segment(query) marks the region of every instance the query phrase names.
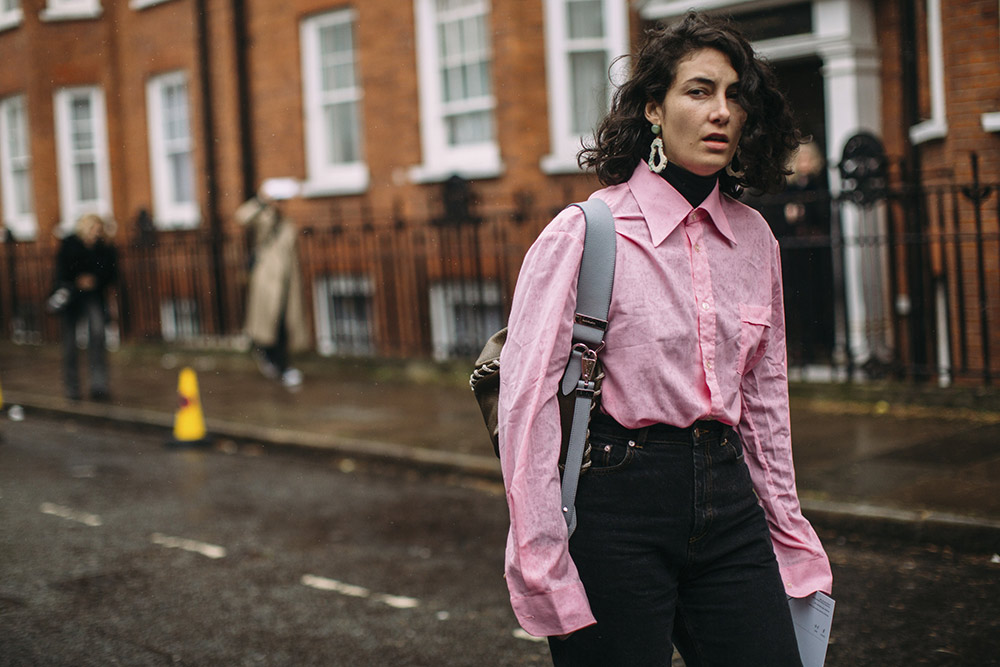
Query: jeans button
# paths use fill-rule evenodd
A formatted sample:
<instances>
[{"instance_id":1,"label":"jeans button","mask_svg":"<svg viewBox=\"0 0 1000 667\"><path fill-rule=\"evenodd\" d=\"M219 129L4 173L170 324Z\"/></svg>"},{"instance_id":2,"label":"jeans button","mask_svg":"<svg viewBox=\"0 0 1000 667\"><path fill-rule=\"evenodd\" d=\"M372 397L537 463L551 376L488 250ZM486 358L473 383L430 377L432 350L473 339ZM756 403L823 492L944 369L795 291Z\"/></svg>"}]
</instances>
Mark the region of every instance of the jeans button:
<instances>
[{"instance_id":1,"label":"jeans button","mask_svg":"<svg viewBox=\"0 0 1000 667\"><path fill-rule=\"evenodd\" d=\"M695 438L699 438L700 436L700 429L696 427L696 428L693 429L693 434Z\"/></svg>"}]
</instances>

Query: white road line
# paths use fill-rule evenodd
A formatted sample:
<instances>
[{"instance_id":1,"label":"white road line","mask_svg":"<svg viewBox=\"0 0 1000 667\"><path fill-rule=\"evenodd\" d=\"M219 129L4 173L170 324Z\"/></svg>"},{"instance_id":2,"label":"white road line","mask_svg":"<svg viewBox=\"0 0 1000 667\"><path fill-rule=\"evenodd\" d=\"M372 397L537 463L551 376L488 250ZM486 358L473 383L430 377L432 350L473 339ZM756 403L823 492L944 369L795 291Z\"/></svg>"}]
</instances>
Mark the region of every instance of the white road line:
<instances>
[{"instance_id":1,"label":"white road line","mask_svg":"<svg viewBox=\"0 0 1000 667\"><path fill-rule=\"evenodd\" d=\"M346 596L370 599L398 609L406 609L418 607L420 603L418 599L381 593L373 593L367 588L323 577L307 574L301 577L301 584L320 590L335 592Z\"/></svg>"},{"instance_id":2,"label":"white road line","mask_svg":"<svg viewBox=\"0 0 1000 667\"><path fill-rule=\"evenodd\" d=\"M168 536L158 533L154 533L151 537L151 542L169 548L175 548L191 552L200 554L209 558L216 559L224 558L227 552L224 547L219 546L184 538Z\"/></svg>"},{"instance_id":3,"label":"white road line","mask_svg":"<svg viewBox=\"0 0 1000 667\"><path fill-rule=\"evenodd\" d=\"M419 600L413 598L402 596L383 594L376 594L372 599L398 609L403 609L414 608L420 605Z\"/></svg>"},{"instance_id":4,"label":"white road line","mask_svg":"<svg viewBox=\"0 0 1000 667\"><path fill-rule=\"evenodd\" d=\"M93 527L97 527L103 524L101 518L97 515L75 510L64 506L57 505L52 503L45 502L40 505L40 512L51 515Z\"/></svg>"},{"instance_id":5,"label":"white road line","mask_svg":"<svg viewBox=\"0 0 1000 667\"><path fill-rule=\"evenodd\" d=\"M302 576L301 581L302 584L320 590L336 592L347 596L363 598L368 598L371 594L368 589L360 586L353 585L330 579L307 574Z\"/></svg>"}]
</instances>

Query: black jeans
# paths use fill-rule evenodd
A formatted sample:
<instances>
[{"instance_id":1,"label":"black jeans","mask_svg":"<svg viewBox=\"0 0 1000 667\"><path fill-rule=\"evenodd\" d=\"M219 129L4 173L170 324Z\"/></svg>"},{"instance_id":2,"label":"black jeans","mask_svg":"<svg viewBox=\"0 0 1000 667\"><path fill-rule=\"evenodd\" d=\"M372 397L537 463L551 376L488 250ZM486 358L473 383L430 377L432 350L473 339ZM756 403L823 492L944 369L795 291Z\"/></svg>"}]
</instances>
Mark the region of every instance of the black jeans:
<instances>
[{"instance_id":1,"label":"black jeans","mask_svg":"<svg viewBox=\"0 0 1000 667\"><path fill-rule=\"evenodd\" d=\"M77 341L77 325L80 320L85 320L88 334L87 351L88 376L91 394L96 395L107 394L109 386L105 331L106 317L103 300L100 295L94 292L82 292L75 295L75 300L62 315L62 341L64 385L67 397L76 399L81 397L81 393Z\"/></svg>"},{"instance_id":2,"label":"black jeans","mask_svg":"<svg viewBox=\"0 0 1000 667\"><path fill-rule=\"evenodd\" d=\"M277 370L279 377L289 366L288 334L286 326L286 317L282 315L277 325L276 338L275 342L270 346L260 348L268 362L272 364Z\"/></svg>"},{"instance_id":3,"label":"black jeans","mask_svg":"<svg viewBox=\"0 0 1000 667\"><path fill-rule=\"evenodd\" d=\"M801 667L793 625L765 519L753 489L738 436L732 428L716 422L699 422L687 430L661 425L629 431L603 415L592 420L593 467L581 477L576 503L579 523L569 545L598 624L574 633L568 640L549 639L553 660L556 666L669 667L674 644L689 667Z\"/></svg>"}]
</instances>

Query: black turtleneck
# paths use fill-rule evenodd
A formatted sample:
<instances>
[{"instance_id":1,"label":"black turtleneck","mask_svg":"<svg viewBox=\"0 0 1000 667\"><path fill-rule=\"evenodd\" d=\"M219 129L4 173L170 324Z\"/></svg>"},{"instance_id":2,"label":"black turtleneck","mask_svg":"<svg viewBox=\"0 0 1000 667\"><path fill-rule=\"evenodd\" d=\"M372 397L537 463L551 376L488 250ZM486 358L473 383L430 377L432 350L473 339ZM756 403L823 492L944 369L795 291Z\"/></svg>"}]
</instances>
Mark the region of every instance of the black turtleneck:
<instances>
[{"instance_id":1,"label":"black turtleneck","mask_svg":"<svg viewBox=\"0 0 1000 667\"><path fill-rule=\"evenodd\" d=\"M716 185L718 178L717 173L709 176L699 176L670 161L660 175L669 183L689 202L692 207L697 207L706 199Z\"/></svg>"}]
</instances>

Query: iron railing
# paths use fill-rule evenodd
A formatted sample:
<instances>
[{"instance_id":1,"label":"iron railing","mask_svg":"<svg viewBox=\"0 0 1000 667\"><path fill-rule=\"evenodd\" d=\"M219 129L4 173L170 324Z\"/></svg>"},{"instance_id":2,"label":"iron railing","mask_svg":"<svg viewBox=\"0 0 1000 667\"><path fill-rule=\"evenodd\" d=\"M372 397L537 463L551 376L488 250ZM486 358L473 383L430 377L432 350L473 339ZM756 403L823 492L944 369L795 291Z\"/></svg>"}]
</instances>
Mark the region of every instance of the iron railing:
<instances>
[{"instance_id":1,"label":"iron railing","mask_svg":"<svg viewBox=\"0 0 1000 667\"><path fill-rule=\"evenodd\" d=\"M770 219L782 250L789 360L793 375L849 379L889 375L919 381L992 383L1000 366L1000 227L995 184L980 183L976 168L970 182L904 180L864 202L823 189L748 200ZM550 217L550 211L531 214L516 206L518 213L408 220L396 215L355 220L314 220L304 223L298 246L309 322L320 353L445 358L474 356L484 339L505 321L523 253ZM247 241L240 232L213 239L204 231L157 233L140 245L120 247L120 279L111 310L124 340L178 340L232 336L240 333L247 280ZM58 320L44 314L42 305L52 282L54 249L39 244L8 241L0 246L0 324L4 335L22 343L58 340ZM812 211L810 225L781 225L777 213L790 203ZM213 240L220 241L220 252L213 252Z\"/></svg>"}]
</instances>

